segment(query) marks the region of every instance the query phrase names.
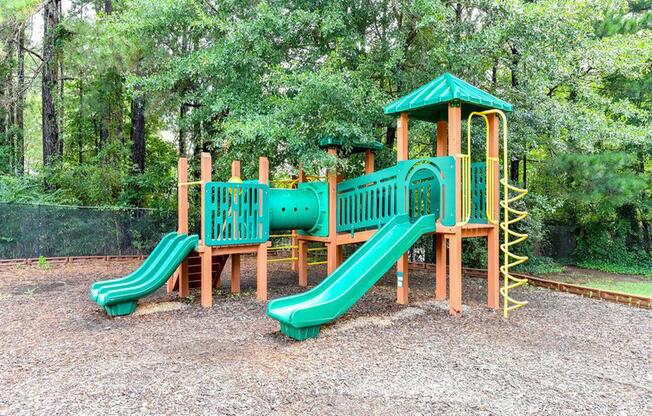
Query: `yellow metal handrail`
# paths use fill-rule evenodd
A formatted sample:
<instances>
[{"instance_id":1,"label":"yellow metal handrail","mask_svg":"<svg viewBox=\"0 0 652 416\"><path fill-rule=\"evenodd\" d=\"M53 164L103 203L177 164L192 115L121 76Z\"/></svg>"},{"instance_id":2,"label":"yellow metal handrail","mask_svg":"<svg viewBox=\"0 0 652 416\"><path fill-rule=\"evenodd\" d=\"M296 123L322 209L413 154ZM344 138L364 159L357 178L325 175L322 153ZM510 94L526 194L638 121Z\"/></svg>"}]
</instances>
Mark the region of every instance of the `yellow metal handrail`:
<instances>
[{"instance_id":1,"label":"yellow metal handrail","mask_svg":"<svg viewBox=\"0 0 652 416\"><path fill-rule=\"evenodd\" d=\"M454 155L458 158L460 165L460 196L461 194L460 206L461 210L460 215L460 221L455 225L460 226L466 225L470 220L472 209L471 184L471 135L470 131L471 123L471 117L470 115L467 124L467 149L466 154L462 153ZM471 113L475 115L479 113Z\"/></svg>"},{"instance_id":2,"label":"yellow metal handrail","mask_svg":"<svg viewBox=\"0 0 652 416\"><path fill-rule=\"evenodd\" d=\"M503 264L500 268L503 278L503 287L499 290L503 297L503 313L506 318L509 312L526 305L527 301L516 300L509 296L509 291L527 283L527 279L518 278L510 274L510 269L527 261L529 257L516 254L510 251L512 247L528 239L528 234L514 231L509 226L525 219L528 215L527 211L514 208L511 204L524 198L528 193L527 189L517 187L509 183L508 169L507 122L505 114L501 110L493 109L482 112L482 114L498 114L503 124L503 177L499 180L504 189L500 206L503 210L503 217L500 227L503 232L503 242L500 246L503 256ZM493 162L498 162L497 158L493 158ZM510 197L510 192L517 194ZM489 204L489 192L487 198ZM513 217L509 218L511 213Z\"/></svg>"}]
</instances>

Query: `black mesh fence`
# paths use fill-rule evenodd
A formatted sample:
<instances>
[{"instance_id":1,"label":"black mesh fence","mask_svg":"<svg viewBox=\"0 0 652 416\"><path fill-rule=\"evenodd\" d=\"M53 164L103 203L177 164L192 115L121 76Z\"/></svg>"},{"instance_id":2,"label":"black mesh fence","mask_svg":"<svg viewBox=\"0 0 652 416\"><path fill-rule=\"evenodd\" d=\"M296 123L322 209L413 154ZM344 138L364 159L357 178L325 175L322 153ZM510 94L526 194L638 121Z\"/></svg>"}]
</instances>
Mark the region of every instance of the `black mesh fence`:
<instances>
[{"instance_id":1,"label":"black mesh fence","mask_svg":"<svg viewBox=\"0 0 652 416\"><path fill-rule=\"evenodd\" d=\"M176 230L176 212L146 209L109 208L0 203L0 259L71 256L148 254L165 233Z\"/></svg>"}]
</instances>

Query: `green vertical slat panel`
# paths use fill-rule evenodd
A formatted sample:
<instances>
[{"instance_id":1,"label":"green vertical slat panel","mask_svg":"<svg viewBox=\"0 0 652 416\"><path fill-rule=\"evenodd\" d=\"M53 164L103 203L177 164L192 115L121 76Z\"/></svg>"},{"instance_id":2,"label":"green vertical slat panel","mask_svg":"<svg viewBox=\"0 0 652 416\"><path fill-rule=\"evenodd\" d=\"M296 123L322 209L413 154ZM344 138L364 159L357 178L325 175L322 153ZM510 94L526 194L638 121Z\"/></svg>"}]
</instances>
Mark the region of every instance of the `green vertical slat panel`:
<instances>
[{"instance_id":1,"label":"green vertical slat panel","mask_svg":"<svg viewBox=\"0 0 652 416\"><path fill-rule=\"evenodd\" d=\"M267 241L269 236L269 212L265 209L261 209L260 205L267 206L269 194L269 187L264 184L249 183L237 184L221 182L211 182L206 185L204 198L205 206L205 214L209 219L214 217L214 221L205 221L205 228L203 232L205 245L218 246L242 244L257 244ZM263 198L258 198L259 193Z\"/></svg>"},{"instance_id":2,"label":"green vertical slat panel","mask_svg":"<svg viewBox=\"0 0 652 416\"><path fill-rule=\"evenodd\" d=\"M471 164L471 191L472 199L470 223L476 223L484 224L488 223L486 215L486 166L485 162L477 162Z\"/></svg>"}]
</instances>

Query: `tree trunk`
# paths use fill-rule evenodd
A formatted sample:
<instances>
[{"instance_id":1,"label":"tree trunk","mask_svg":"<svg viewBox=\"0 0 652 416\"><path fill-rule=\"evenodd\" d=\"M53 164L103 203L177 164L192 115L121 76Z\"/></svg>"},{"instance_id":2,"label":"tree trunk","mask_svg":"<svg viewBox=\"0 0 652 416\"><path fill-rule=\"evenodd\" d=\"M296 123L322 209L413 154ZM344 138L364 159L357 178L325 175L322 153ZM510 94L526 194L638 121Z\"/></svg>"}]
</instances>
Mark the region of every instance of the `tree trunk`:
<instances>
[{"instance_id":1,"label":"tree trunk","mask_svg":"<svg viewBox=\"0 0 652 416\"><path fill-rule=\"evenodd\" d=\"M112 13L112 0L104 0L104 10L107 15L111 15Z\"/></svg>"},{"instance_id":2,"label":"tree trunk","mask_svg":"<svg viewBox=\"0 0 652 416\"><path fill-rule=\"evenodd\" d=\"M132 163L139 173L143 173L145 169L145 154L146 150L145 145L145 101L144 96L140 95L131 99L131 130L132 152Z\"/></svg>"},{"instance_id":3,"label":"tree trunk","mask_svg":"<svg viewBox=\"0 0 652 416\"><path fill-rule=\"evenodd\" d=\"M392 126L388 126L387 128L386 137L386 145L388 149L392 149L395 141L396 135L396 127Z\"/></svg>"},{"instance_id":4,"label":"tree trunk","mask_svg":"<svg viewBox=\"0 0 652 416\"><path fill-rule=\"evenodd\" d=\"M78 92L78 121L77 143L78 151L78 164L81 165L83 164L83 126L84 114L83 110L84 102L83 77L83 73L80 73L79 77Z\"/></svg>"},{"instance_id":5,"label":"tree trunk","mask_svg":"<svg viewBox=\"0 0 652 416\"><path fill-rule=\"evenodd\" d=\"M18 51L17 74L17 86L15 118L16 130L16 170L19 175L24 174L25 161L24 152L24 118L25 96L25 53L24 49L25 43L25 27L21 24L18 35Z\"/></svg>"},{"instance_id":6,"label":"tree trunk","mask_svg":"<svg viewBox=\"0 0 652 416\"><path fill-rule=\"evenodd\" d=\"M51 166L54 161L62 155L62 146L58 129L58 120L55 103L54 96L57 90L58 74L58 66L56 60L56 32L60 19L59 12L59 6L60 0L49 0L45 2L44 11L44 21L43 58L41 91L42 99L42 128L43 150L43 162L46 167Z\"/></svg>"},{"instance_id":7,"label":"tree trunk","mask_svg":"<svg viewBox=\"0 0 652 416\"><path fill-rule=\"evenodd\" d=\"M510 180L516 184L519 180L519 164L520 160L518 159L512 159L510 162Z\"/></svg>"},{"instance_id":8,"label":"tree trunk","mask_svg":"<svg viewBox=\"0 0 652 416\"><path fill-rule=\"evenodd\" d=\"M10 39L7 43L7 55L6 59L10 64L9 70L6 82L7 93L7 111L8 115L7 119L6 140L8 151L8 156L7 171L11 174L15 173L15 97L13 67L13 63L15 52L15 46L14 39ZM13 38L15 34L11 33L11 37Z\"/></svg>"}]
</instances>

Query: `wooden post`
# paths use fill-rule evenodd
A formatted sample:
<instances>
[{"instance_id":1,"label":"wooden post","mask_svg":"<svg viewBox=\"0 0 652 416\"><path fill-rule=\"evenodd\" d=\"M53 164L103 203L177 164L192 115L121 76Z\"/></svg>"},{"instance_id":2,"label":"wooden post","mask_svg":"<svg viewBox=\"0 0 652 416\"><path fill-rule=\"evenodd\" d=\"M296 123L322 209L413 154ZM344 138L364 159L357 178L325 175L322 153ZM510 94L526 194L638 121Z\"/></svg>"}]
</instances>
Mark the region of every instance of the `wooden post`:
<instances>
[{"instance_id":1,"label":"wooden post","mask_svg":"<svg viewBox=\"0 0 652 416\"><path fill-rule=\"evenodd\" d=\"M257 256L257 299L262 300L267 300L267 242L258 245ZM269 184L269 160L265 157L259 157L259 183L264 184ZM266 207L262 207L261 203L261 209L266 209Z\"/></svg>"},{"instance_id":2,"label":"wooden post","mask_svg":"<svg viewBox=\"0 0 652 416\"><path fill-rule=\"evenodd\" d=\"M435 252L436 260L436 279L435 298L439 300L446 299L447 291L447 266L446 261L447 251L446 244L447 246L446 236L443 234L435 234L436 242L436 254Z\"/></svg>"},{"instance_id":3,"label":"wooden post","mask_svg":"<svg viewBox=\"0 0 652 416\"><path fill-rule=\"evenodd\" d=\"M373 151L369 149L368 148L365 152L365 174L369 174L374 172L375 168L375 155Z\"/></svg>"},{"instance_id":4,"label":"wooden post","mask_svg":"<svg viewBox=\"0 0 652 416\"><path fill-rule=\"evenodd\" d=\"M327 274L329 275L334 272L337 267L337 249L336 240L337 236L336 227L336 219L337 177L337 167L329 170L327 175L328 191L328 213L329 217L328 224L328 236L329 242L326 244L327 248ZM337 158L337 148L329 148L328 153L336 158Z\"/></svg>"},{"instance_id":5,"label":"wooden post","mask_svg":"<svg viewBox=\"0 0 652 416\"><path fill-rule=\"evenodd\" d=\"M179 184L188 183L188 178L187 159L181 156L178 160L178 205L177 209L178 219L178 233L188 233L188 189L186 185L180 186ZM175 282L178 282L179 292L179 297L187 297L189 292L188 269L188 260L185 259L175 273L175 275L168 280L166 285L167 293L170 293L174 291Z\"/></svg>"},{"instance_id":6,"label":"wooden post","mask_svg":"<svg viewBox=\"0 0 652 416\"><path fill-rule=\"evenodd\" d=\"M405 305L409 303L409 280L408 259L407 252L400 257L396 264L397 274L397 303ZM397 161L409 160L408 117L407 113L401 113L400 117L397 121Z\"/></svg>"},{"instance_id":7,"label":"wooden post","mask_svg":"<svg viewBox=\"0 0 652 416\"><path fill-rule=\"evenodd\" d=\"M461 227L455 227L456 232L448 237L449 245L449 309L450 315L459 315L461 312L462 296L462 275L461 252L462 242ZM449 103L448 108L448 151L449 155L456 155L461 153L461 107L459 103ZM460 164L456 162L456 174L455 178L456 188L456 222L461 221L461 173Z\"/></svg>"},{"instance_id":8,"label":"wooden post","mask_svg":"<svg viewBox=\"0 0 652 416\"><path fill-rule=\"evenodd\" d=\"M241 263L240 254L231 254L231 293L240 293L241 268ZM240 161L234 160L231 166L231 177L241 178L241 168Z\"/></svg>"},{"instance_id":9,"label":"wooden post","mask_svg":"<svg viewBox=\"0 0 652 416\"><path fill-rule=\"evenodd\" d=\"M437 134L436 139L437 137L436 150L438 157L442 156L446 156L448 154L447 143L447 121L437 121Z\"/></svg>"},{"instance_id":10,"label":"wooden post","mask_svg":"<svg viewBox=\"0 0 652 416\"><path fill-rule=\"evenodd\" d=\"M212 247L205 244L203 237L205 232L206 210L204 199L206 186L212 179L212 162L210 153L203 152L201 155L201 193L200 197L201 201L200 222L200 235L202 239L201 243L203 248L200 252L201 262L201 305L206 308L212 307Z\"/></svg>"},{"instance_id":11,"label":"wooden post","mask_svg":"<svg viewBox=\"0 0 652 416\"><path fill-rule=\"evenodd\" d=\"M302 183L306 180L304 171L303 170L302 163L299 163L298 169L298 173L297 177L298 183ZM299 246L297 235L297 230L291 230L291 233L293 236L290 241L292 246ZM296 248L292 248L291 253L291 258L298 258L299 254L298 247ZM299 260L292 260L292 270L297 272L299 265Z\"/></svg>"},{"instance_id":12,"label":"wooden post","mask_svg":"<svg viewBox=\"0 0 652 416\"><path fill-rule=\"evenodd\" d=\"M300 287L306 287L308 283L308 279L307 270L308 267L307 262L308 262L307 241L299 239L298 244L298 261L299 283L298 281Z\"/></svg>"},{"instance_id":13,"label":"wooden post","mask_svg":"<svg viewBox=\"0 0 652 416\"><path fill-rule=\"evenodd\" d=\"M487 301L488 307L497 309L499 306L499 261L500 253L499 244L499 224L493 224L493 228L489 231L487 244L488 250L488 270ZM499 157L499 121L496 114L488 114L489 126L489 140L488 157ZM499 214L499 163L494 163L494 173L493 178L494 184L493 195L495 196L494 201L494 212Z\"/></svg>"},{"instance_id":14,"label":"wooden post","mask_svg":"<svg viewBox=\"0 0 652 416\"><path fill-rule=\"evenodd\" d=\"M441 300L446 299L447 295L447 240L445 235L441 234L435 234L435 259L436 263L435 276L436 283L435 298ZM447 121L437 121L436 142L436 157L448 156L448 125Z\"/></svg>"}]
</instances>

